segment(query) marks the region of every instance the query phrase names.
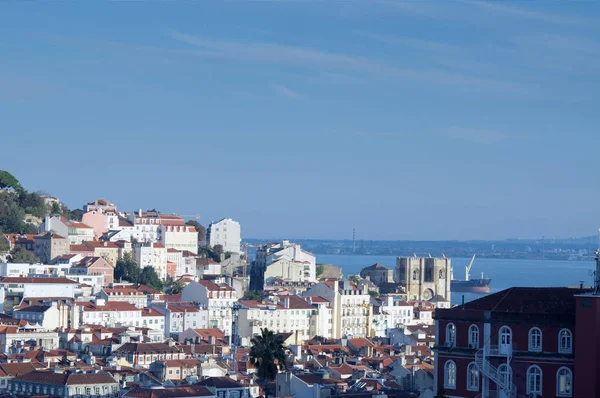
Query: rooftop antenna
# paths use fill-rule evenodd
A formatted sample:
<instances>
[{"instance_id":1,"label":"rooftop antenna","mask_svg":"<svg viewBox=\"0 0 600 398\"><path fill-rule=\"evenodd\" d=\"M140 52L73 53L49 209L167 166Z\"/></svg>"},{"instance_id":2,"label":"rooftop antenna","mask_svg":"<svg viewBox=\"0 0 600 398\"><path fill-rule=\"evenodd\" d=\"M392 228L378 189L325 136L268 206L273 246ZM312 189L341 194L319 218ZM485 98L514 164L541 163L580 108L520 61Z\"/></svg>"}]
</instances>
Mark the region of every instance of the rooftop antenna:
<instances>
[{"instance_id":1,"label":"rooftop antenna","mask_svg":"<svg viewBox=\"0 0 600 398\"><path fill-rule=\"evenodd\" d=\"M355 253L355 229L353 229L353 253Z\"/></svg>"}]
</instances>

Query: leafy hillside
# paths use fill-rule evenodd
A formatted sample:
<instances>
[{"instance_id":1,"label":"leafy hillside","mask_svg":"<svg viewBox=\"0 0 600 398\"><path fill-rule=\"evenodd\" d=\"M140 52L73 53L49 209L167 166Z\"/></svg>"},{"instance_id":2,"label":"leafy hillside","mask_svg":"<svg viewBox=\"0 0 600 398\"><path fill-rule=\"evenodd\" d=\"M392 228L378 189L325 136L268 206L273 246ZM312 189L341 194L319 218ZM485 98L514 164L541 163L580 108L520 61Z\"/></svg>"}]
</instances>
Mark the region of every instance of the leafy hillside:
<instances>
[{"instance_id":1,"label":"leafy hillside","mask_svg":"<svg viewBox=\"0 0 600 398\"><path fill-rule=\"evenodd\" d=\"M81 211L75 211L71 212L66 206L55 203L47 206L41 193L37 192L28 192L20 183L15 176L8 172L0 170L0 233L17 233L21 234L34 233L38 233L38 224L26 221L26 219L35 219L42 220L47 214L61 214L71 219L76 219L81 217Z\"/></svg>"}]
</instances>

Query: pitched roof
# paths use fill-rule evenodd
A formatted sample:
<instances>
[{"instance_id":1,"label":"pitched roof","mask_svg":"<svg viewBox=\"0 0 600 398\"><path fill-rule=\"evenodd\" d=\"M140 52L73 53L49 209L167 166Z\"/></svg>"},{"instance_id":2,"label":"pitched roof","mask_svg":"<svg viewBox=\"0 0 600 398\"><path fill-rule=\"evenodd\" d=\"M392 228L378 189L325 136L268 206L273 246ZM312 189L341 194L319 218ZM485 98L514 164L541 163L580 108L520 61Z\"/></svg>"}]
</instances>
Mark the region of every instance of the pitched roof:
<instances>
[{"instance_id":1,"label":"pitched roof","mask_svg":"<svg viewBox=\"0 0 600 398\"><path fill-rule=\"evenodd\" d=\"M66 238L52 231L49 231L42 235L35 236L35 239L66 239Z\"/></svg>"},{"instance_id":2,"label":"pitched roof","mask_svg":"<svg viewBox=\"0 0 600 398\"><path fill-rule=\"evenodd\" d=\"M81 385L104 384L117 384L114 378L109 374L105 372L91 373L71 373L67 372L63 373L56 373L51 371L41 370L37 370L35 371L26 373L14 378L14 380L44 384L57 385Z\"/></svg>"},{"instance_id":3,"label":"pitched roof","mask_svg":"<svg viewBox=\"0 0 600 398\"><path fill-rule=\"evenodd\" d=\"M129 391L123 395L123 397L142 398L182 398L187 397L210 396L215 396L205 387L200 385L180 386L172 388L166 388L162 387L156 388L145 388L138 385L134 387Z\"/></svg>"},{"instance_id":4,"label":"pitched roof","mask_svg":"<svg viewBox=\"0 0 600 398\"><path fill-rule=\"evenodd\" d=\"M113 301L108 301L103 305L99 305L95 303L87 302L81 306L84 312L93 312L98 311L102 312L107 311L142 311L134 305L127 302Z\"/></svg>"},{"instance_id":5,"label":"pitched roof","mask_svg":"<svg viewBox=\"0 0 600 398\"><path fill-rule=\"evenodd\" d=\"M141 353L145 354L160 353L171 352L169 353L180 352L176 347L161 343L125 343L114 352L117 353Z\"/></svg>"},{"instance_id":6,"label":"pitched roof","mask_svg":"<svg viewBox=\"0 0 600 398\"><path fill-rule=\"evenodd\" d=\"M217 284L211 281L205 280L201 280L196 283L198 283L208 289L206 290L213 291L234 291L234 289L230 286L224 283L221 283Z\"/></svg>"},{"instance_id":7,"label":"pitched roof","mask_svg":"<svg viewBox=\"0 0 600 398\"><path fill-rule=\"evenodd\" d=\"M283 299L284 301L289 300L289 309L313 309L313 307L307 302L300 297L296 295L290 295Z\"/></svg>"},{"instance_id":8,"label":"pitched roof","mask_svg":"<svg viewBox=\"0 0 600 398\"><path fill-rule=\"evenodd\" d=\"M228 377L222 376L224 377L209 377L203 380L198 383L200 385L218 388L218 389L239 388L243 388L242 384Z\"/></svg>"},{"instance_id":9,"label":"pitched roof","mask_svg":"<svg viewBox=\"0 0 600 398\"><path fill-rule=\"evenodd\" d=\"M35 366L28 362L20 363L17 362L13 363L0 363L0 371L2 372L1 376L10 376L15 377L20 376L24 374L32 372L36 370Z\"/></svg>"},{"instance_id":10,"label":"pitched roof","mask_svg":"<svg viewBox=\"0 0 600 398\"><path fill-rule=\"evenodd\" d=\"M379 263L376 263L372 265L364 268L363 267L362 271L381 270L385 270L389 272L390 268L388 268Z\"/></svg>"}]
</instances>

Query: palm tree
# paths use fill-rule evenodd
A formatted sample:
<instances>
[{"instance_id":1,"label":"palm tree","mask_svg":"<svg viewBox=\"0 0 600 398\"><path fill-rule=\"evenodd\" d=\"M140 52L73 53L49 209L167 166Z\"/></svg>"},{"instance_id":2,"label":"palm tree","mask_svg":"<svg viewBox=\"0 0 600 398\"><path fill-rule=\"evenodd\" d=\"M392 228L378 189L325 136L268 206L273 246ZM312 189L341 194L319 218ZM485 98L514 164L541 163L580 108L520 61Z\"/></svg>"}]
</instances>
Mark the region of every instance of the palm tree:
<instances>
[{"instance_id":1,"label":"palm tree","mask_svg":"<svg viewBox=\"0 0 600 398\"><path fill-rule=\"evenodd\" d=\"M250 363L257 367L257 377L270 381L274 381L279 370L284 370L287 368L285 350L281 336L275 335L273 331L261 327L261 334L251 339L252 345L250 349Z\"/></svg>"},{"instance_id":2,"label":"palm tree","mask_svg":"<svg viewBox=\"0 0 600 398\"><path fill-rule=\"evenodd\" d=\"M184 287L185 287L182 281L173 281L170 285L170 293L173 294L177 294L181 293Z\"/></svg>"}]
</instances>

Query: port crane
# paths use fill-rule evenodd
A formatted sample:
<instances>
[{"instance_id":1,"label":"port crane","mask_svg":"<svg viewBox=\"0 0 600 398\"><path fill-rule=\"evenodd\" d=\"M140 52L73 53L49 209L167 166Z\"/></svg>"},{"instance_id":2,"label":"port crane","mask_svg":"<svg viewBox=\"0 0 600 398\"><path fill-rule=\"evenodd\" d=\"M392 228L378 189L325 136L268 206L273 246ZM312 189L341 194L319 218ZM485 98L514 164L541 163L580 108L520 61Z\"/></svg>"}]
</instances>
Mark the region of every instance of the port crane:
<instances>
[{"instance_id":1,"label":"port crane","mask_svg":"<svg viewBox=\"0 0 600 398\"><path fill-rule=\"evenodd\" d=\"M470 271L475 259L476 254L474 254L470 262L466 267L465 272L465 280L468 281L470 280Z\"/></svg>"}]
</instances>

